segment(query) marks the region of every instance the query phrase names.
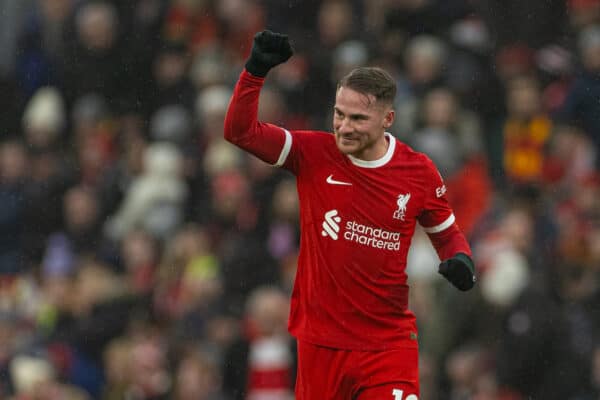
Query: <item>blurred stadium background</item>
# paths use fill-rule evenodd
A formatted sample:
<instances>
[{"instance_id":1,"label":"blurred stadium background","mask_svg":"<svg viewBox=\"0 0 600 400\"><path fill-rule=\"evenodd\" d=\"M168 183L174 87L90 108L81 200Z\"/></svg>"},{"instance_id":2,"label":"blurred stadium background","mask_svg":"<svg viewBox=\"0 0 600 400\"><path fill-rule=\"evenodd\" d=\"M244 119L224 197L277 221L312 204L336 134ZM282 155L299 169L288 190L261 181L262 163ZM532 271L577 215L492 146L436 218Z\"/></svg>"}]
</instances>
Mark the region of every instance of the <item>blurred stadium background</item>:
<instances>
[{"instance_id":1,"label":"blurred stadium background","mask_svg":"<svg viewBox=\"0 0 600 400\"><path fill-rule=\"evenodd\" d=\"M422 400L511 400L530 399L591 400L600 398L600 175L600 0L567 0L1 0L0 15L0 399L188 400L293 399L294 343L284 330L298 247L298 210L293 177L247 156L222 140L222 122L231 91L250 49L253 34L265 27L291 35L296 55L270 74L261 97L260 117L292 129L329 129L335 82L355 66L373 64L388 69L398 81L397 120L390 132L435 160L447 184L451 204L472 245L480 279L475 291L460 293L436 276L437 258L422 231L415 236L410 255L411 304L420 326Z\"/></svg>"}]
</instances>

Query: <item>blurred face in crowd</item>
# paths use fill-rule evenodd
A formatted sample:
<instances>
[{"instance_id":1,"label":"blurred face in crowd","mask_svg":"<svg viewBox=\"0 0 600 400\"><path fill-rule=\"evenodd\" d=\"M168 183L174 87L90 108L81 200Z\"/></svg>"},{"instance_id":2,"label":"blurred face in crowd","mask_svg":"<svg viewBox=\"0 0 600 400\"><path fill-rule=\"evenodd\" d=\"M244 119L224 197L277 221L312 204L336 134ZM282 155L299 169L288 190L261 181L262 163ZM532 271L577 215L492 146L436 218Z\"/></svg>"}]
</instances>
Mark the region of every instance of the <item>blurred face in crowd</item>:
<instances>
[{"instance_id":1,"label":"blurred face in crowd","mask_svg":"<svg viewBox=\"0 0 600 400\"><path fill-rule=\"evenodd\" d=\"M532 217L527 210L520 208L516 208L511 210L506 214L501 223L500 229L505 239L509 241L514 247L524 252L527 252L534 241L534 230Z\"/></svg>"},{"instance_id":2,"label":"blurred face in crowd","mask_svg":"<svg viewBox=\"0 0 600 400\"><path fill-rule=\"evenodd\" d=\"M288 180L284 180L279 183L276 188L273 197L273 213L275 216L284 220L293 221L297 219L299 211L298 197L295 182Z\"/></svg>"},{"instance_id":3,"label":"blurred face in crowd","mask_svg":"<svg viewBox=\"0 0 600 400\"><path fill-rule=\"evenodd\" d=\"M452 125L454 117L456 113L456 102L451 92L445 89L436 89L427 94L425 101L425 119L427 126L431 127L446 128L450 127Z\"/></svg>"},{"instance_id":4,"label":"blurred face in crowd","mask_svg":"<svg viewBox=\"0 0 600 400\"><path fill-rule=\"evenodd\" d=\"M390 127L394 119L394 112L390 105L376 100L375 96L361 93L347 87L341 86L337 91L334 109L333 124L337 147L341 152L366 161L375 160L383 156L387 150L387 141L384 135L385 129Z\"/></svg>"},{"instance_id":5,"label":"blurred face in crowd","mask_svg":"<svg viewBox=\"0 0 600 400\"><path fill-rule=\"evenodd\" d=\"M600 3L592 1L569 0L567 3L567 15L569 24L576 30L580 30L587 26L597 23L600 19Z\"/></svg>"},{"instance_id":6,"label":"blurred face in crowd","mask_svg":"<svg viewBox=\"0 0 600 400\"><path fill-rule=\"evenodd\" d=\"M13 182L25 177L26 173L28 158L24 148L20 143L8 141L0 146L0 180L4 182Z\"/></svg>"},{"instance_id":7,"label":"blurred face in crowd","mask_svg":"<svg viewBox=\"0 0 600 400\"><path fill-rule=\"evenodd\" d=\"M216 11L219 17L223 19L232 29L243 31L245 29L251 29L256 23L260 21L262 17L262 13L259 7L256 7L255 2L251 2L244 0L221 0L216 3Z\"/></svg>"},{"instance_id":8,"label":"blurred face in crowd","mask_svg":"<svg viewBox=\"0 0 600 400\"><path fill-rule=\"evenodd\" d=\"M74 4L74 0L40 0L39 4L40 4L43 15L47 18L52 21L60 21L64 20L68 16L72 9Z\"/></svg>"},{"instance_id":9,"label":"blurred face in crowd","mask_svg":"<svg viewBox=\"0 0 600 400\"><path fill-rule=\"evenodd\" d=\"M318 19L318 29L321 42L330 45L335 45L344 39L350 31L353 17L352 7L349 2L342 0L332 0L324 2L319 10Z\"/></svg>"},{"instance_id":10,"label":"blurred face in crowd","mask_svg":"<svg viewBox=\"0 0 600 400\"><path fill-rule=\"evenodd\" d=\"M77 26L79 38L85 47L94 50L105 50L111 48L116 38L116 31L118 23L118 18L117 13L113 6L108 3L91 3L83 7L79 12L77 16Z\"/></svg>"},{"instance_id":11,"label":"blurred face in crowd","mask_svg":"<svg viewBox=\"0 0 600 400\"><path fill-rule=\"evenodd\" d=\"M197 355L193 354L183 358L179 364L175 376L175 400L195 400L207 398L218 389L220 383L220 379L217 368L208 361Z\"/></svg>"},{"instance_id":12,"label":"blurred face in crowd","mask_svg":"<svg viewBox=\"0 0 600 400\"><path fill-rule=\"evenodd\" d=\"M283 293L276 289L264 287L256 289L251 295L248 300L248 314L249 320L255 329L257 334L261 336L268 336L280 334L286 332L287 323L287 319L289 311L289 302L287 298Z\"/></svg>"},{"instance_id":13,"label":"blurred face in crowd","mask_svg":"<svg viewBox=\"0 0 600 400\"><path fill-rule=\"evenodd\" d=\"M216 215L227 220L235 218L241 207L246 203L249 196L249 183L246 177L238 171L225 171L215 176L212 182L212 201Z\"/></svg>"},{"instance_id":14,"label":"blurred face in crowd","mask_svg":"<svg viewBox=\"0 0 600 400\"><path fill-rule=\"evenodd\" d=\"M154 67L154 75L161 86L169 86L177 83L185 74L188 62L187 56L183 52L169 51L165 51L158 55Z\"/></svg>"},{"instance_id":15,"label":"blurred face in crowd","mask_svg":"<svg viewBox=\"0 0 600 400\"><path fill-rule=\"evenodd\" d=\"M154 265L157 251L154 241L148 233L140 230L135 230L126 235L122 242L122 249L121 251L125 267L132 270L138 268L146 266Z\"/></svg>"},{"instance_id":16,"label":"blurred face in crowd","mask_svg":"<svg viewBox=\"0 0 600 400\"><path fill-rule=\"evenodd\" d=\"M131 343L123 337L119 337L110 342L103 352L103 359L105 367L107 386L115 386L124 385L128 383L130 373L129 364L131 361Z\"/></svg>"},{"instance_id":17,"label":"blurred face in crowd","mask_svg":"<svg viewBox=\"0 0 600 400\"><path fill-rule=\"evenodd\" d=\"M600 43L593 46L590 46L582 51L582 60L584 65L587 70L592 72L596 72L600 71Z\"/></svg>"},{"instance_id":18,"label":"blurred face in crowd","mask_svg":"<svg viewBox=\"0 0 600 400\"><path fill-rule=\"evenodd\" d=\"M404 61L405 63L406 75L413 84L426 84L435 81L441 74L445 59L445 48L443 42L433 36L427 35L419 35L410 40L407 44Z\"/></svg>"},{"instance_id":19,"label":"blurred face in crowd","mask_svg":"<svg viewBox=\"0 0 600 400\"><path fill-rule=\"evenodd\" d=\"M135 338L130 348L131 350L130 358L131 362L129 371L132 384L142 389L148 398L153 397L158 397L165 394L169 386L169 378L166 369L166 360L165 348L159 336L146 335Z\"/></svg>"},{"instance_id":20,"label":"blurred face in crowd","mask_svg":"<svg viewBox=\"0 0 600 400\"><path fill-rule=\"evenodd\" d=\"M76 230L81 228L84 229L95 224L98 213L98 205L96 199L91 191L81 187L76 187L69 190L65 196L64 203L64 214L67 225L71 228Z\"/></svg>"},{"instance_id":21,"label":"blurred face in crowd","mask_svg":"<svg viewBox=\"0 0 600 400\"><path fill-rule=\"evenodd\" d=\"M518 77L520 78L515 78L508 83L508 87L507 106L510 113L516 118L527 119L532 117L540 111L541 101L539 89L535 80L525 77Z\"/></svg>"}]
</instances>

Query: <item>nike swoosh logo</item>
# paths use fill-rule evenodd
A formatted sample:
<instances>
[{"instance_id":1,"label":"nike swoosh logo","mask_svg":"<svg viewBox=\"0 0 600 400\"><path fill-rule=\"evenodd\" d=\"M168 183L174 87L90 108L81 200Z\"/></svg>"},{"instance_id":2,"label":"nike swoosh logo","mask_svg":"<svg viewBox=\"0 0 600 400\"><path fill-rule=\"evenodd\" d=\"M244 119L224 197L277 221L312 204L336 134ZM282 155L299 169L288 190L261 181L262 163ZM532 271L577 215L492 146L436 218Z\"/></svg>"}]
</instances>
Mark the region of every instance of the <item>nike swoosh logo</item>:
<instances>
[{"instance_id":1,"label":"nike swoosh logo","mask_svg":"<svg viewBox=\"0 0 600 400\"><path fill-rule=\"evenodd\" d=\"M326 182L330 184L337 185L352 185L352 183L345 182L341 181L338 181L333 179L333 175L331 175L327 177Z\"/></svg>"}]
</instances>

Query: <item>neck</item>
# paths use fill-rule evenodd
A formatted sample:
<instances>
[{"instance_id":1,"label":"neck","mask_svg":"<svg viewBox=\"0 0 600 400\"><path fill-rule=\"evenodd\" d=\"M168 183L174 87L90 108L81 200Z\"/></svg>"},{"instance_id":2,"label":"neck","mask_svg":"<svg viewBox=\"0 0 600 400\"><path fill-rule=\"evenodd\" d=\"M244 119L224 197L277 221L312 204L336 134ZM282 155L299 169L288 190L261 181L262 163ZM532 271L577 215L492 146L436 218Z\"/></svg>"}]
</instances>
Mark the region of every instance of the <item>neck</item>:
<instances>
[{"instance_id":1,"label":"neck","mask_svg":"<svg viewBox=\"0 0 600 400\"><path fill-rule=\"evenodd\" d=\"M353 155L357 158L361 159L365 161L372 161L377 160L381 158L386 154L389 147L389 141L385 133L381 138L369 148L364 150L361 154Z\"/></svg>"}]
</instances>

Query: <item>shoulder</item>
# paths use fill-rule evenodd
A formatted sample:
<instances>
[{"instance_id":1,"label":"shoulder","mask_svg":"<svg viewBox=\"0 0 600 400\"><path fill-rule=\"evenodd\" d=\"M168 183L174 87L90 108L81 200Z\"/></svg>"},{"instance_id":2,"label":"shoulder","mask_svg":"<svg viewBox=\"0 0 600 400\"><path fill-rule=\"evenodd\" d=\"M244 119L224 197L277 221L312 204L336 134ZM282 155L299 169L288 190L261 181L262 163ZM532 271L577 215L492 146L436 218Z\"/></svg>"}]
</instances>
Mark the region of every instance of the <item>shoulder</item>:
<instances>
[{"instance_id":1,"label":"shoulder","mask_svg":"<svg viewBox=\"0 0 600 400\"><path fill-rule=\"evenodd\" d=\"M295 130L291 132L294 137L300 137L304 140L311 141L334 141L334 135L330 132L315 130Z\"/></svg>"},{"instance_id":2,"label":"shoulder","mask_svg":"<svg viewBox=\"0 0 600 400\"><path fill-rule=\"evenodd\" d=\"M301 144L302 146L319 147L323 147L327 148L328 146L335 145L335 138L333 134L329 132L322 131L302 130L290 131L293 142L297 144Z\"/></svg>"},{"instance_id":3,"label":"shoulder","mask_svg":"<svg viewBox=\"0 0 600 400\"><path fill-rule=\"evenodd\" d=\"M285 163L285 167L291 170L298 175L301 169L306 171L308 167L316 161L320 163L326 160L333 160L339 152L335 144L334 134L322 131L300 130L286 131L286 140L285 149L287 149L287 154Z\"/></svg>"},{"instance_id":4,"label":"shoulder","mask_svg":"<svg viewBox=\"0 0 600 400\"><path fill-rule=\"evenodd\" d=\"M415 150L407 144L395 138L396 142L396 156L400 158L405 162L413 163L418 166L428 169L436 169L433 162L425 153L419 152Z\"/></svg>"},{"instance_id":5,"label":"shoulder","mask_svg":"<svg viewBox=\"0 0 600 400\"><path fill-rule=\"evenodd\" d=\"M428 155L413 149L408 145L396 139L397 141L395 155L398 165L402 166L403 169L410 171L410 175L419 180L423 184L427 186L432 185L442 185L443 179L435 164Z\"/></svg>"}]
</instances>

